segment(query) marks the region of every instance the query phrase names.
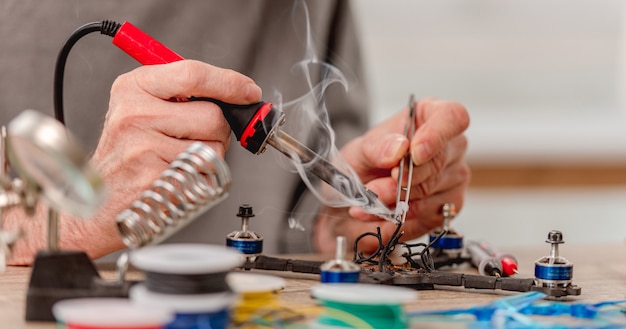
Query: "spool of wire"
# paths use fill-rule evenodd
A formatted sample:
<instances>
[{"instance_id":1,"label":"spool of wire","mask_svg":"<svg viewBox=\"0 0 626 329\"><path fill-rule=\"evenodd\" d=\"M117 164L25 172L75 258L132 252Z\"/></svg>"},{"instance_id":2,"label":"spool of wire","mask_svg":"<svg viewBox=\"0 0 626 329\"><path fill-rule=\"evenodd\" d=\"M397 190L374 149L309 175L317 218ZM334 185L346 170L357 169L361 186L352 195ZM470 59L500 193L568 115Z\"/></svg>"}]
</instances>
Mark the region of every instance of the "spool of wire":
<instances>
[{"instance_id":1,"label":"spool of wire","mask_svg":"<svg viewBox=\"0 0 626 329\"><path fill-rule=\"evenodd\" d=\"M323 308L322 314L317 319L312 328L349 328L370 329L374 328L403 329L408 327L409 321L403 309L403 304L417 299L417 294L414 290L402 287L359 284L332 283L334 284L321 284L313 287L311 292Z\"/></svg>"},{"instance_id":2,"label":"spool of wire","mask_svg":"<svg viewBox=\"0 0 626 329\"><path fill-rule=\"evenodd\" d=\"M230 322L230 310L232 306L237 300L236 294L228 293L199 294L195 295L181 294L182 295L157 293L147 289L144 285L139 284L132 287L129 293L131 300L138 305L162 308L166 309L174 313L174 319L163 327L165 329L194 329L198 328L227 329Z\"/></svg>"},{"instance_id":3,"label":"spool of wire","mask_svg":"<svg viewBox=\"0 0 626 329\"><path fill-rule=\"evenodd\" d=\"M231 289L239 295L239 299L235 306L232 318L235 324L241 324L251 322L258 318L269 317L273 317L282 310L278 296L280 292L285 286L285 280L281 278L267 275L237 272L232 272L227 275L226 279ZM273 322L273 319L268 320Z\"/></svg>"},{"instance_id":4,"label":"spool of wire","mask_svg":"<svg viewBox=\"0 0 626 329\"><path fill-rule=\"evenodd\" d=\"M241 254L230 248L220 246L197 244L169 244L146 247L132 252L131 257L131 264L145 272L145 279L143 283L133 286L130 290L129 295L131 300L139 305L165 309L175 314L175 319L163 328L168 329L192 329L201 328L222 329L226 328L230 322L230 309L237 299L237 295L232 292L226 281L226 274L236 267L241 266L243 261Z\"/></svg>"},{"instance_id":5,"label":"spool of wire","mask_svg":"<svg viewBox=\"0 0 626 329\"><path fill-rule=\"evenodd\" d=\"M119 214L116 219L118 230L123 241L129 248L135 248L151 244L157 244L185 226L199 215L226 198L231 181L231 176L228 167L222 158L209 147L199 142L191 144L187 150L179 155L152 185L150 189L144 191L139 199L132 203L130 207Z\"/></svg>"},{"instance_id":6,"label":"spool of wire","mask_svg":"<svg viewBox=\"0 0 626 329\"><path fill-rule=\"evenodd\" d=\"M149 308L139 306L124 298L76 298L62 300L54 304L52 311L60 329L161 329L173 319L173 314L165 310L157 308Z\"/></svg>"}]
</instances>

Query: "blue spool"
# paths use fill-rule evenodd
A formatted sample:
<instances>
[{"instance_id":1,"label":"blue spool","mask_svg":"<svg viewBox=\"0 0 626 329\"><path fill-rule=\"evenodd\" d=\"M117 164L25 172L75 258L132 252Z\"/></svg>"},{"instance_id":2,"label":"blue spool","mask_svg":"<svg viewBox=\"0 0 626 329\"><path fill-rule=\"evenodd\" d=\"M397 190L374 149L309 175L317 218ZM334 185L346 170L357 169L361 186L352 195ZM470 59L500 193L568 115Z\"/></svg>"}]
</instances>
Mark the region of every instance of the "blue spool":
<instances>
[{"instance_id":1,"label":"blue spool","mask_svg":"<svg viewBox=\"0 0 626 329\"><path fill-rule=\"evenodd\" d=\"M256 255L262 253L263 249L263 240L239 239L233 239L227 238L226 245L236 249L242 253L246 255Z\"/></svg>"},{"instance_id":2,"label":"blue spool","mask_svg":"<svg viewBox=\"0 0 626 329\"><path fill-rule=\"evenodd\" d=\"M559 264L547 264L535 263L535 277L539 279L545 280L558 281L568 281L572 280L573 276L573 265Z\"/></svg>"},{"instance_id":3,"label":"blue spool","mask_svg":"<svg viewBox=\"0 0 626 329\"><path fill-rule=\"evenodd\" d=\"M360 271L327 271L321 270L321 276L320 281L323 283L355 283L359 281L359 277Z\"/></svg>"},{"instance_id":4,"label":"blue spool","mask_svg":"<svg viewBox=\"0 0 626 329\"><path fill-rule=\"evenodd\" d=\"M207 329L228 328L230 321L230 313L227 309L215 312L203 313L180 313L176 314L175 319L164 327L164 329Z\"/></svg>"},{"instance_id":5,"label":"blue spool","mask_svg":"<svg viewBox=\"0 0 626 329\"><path fill-rule=\"evenodd\" d=\"M138 305L166 310L174 314L174 319L163 327L166 329L227 329L229 325L231 317L230 309L235 303L238 298L236 294L230 292L207 294L188 295L166 294L149 291L145 285L140 283L135 285L130 289L129 294L130 299Z\"/></svg>"}]
</instances>

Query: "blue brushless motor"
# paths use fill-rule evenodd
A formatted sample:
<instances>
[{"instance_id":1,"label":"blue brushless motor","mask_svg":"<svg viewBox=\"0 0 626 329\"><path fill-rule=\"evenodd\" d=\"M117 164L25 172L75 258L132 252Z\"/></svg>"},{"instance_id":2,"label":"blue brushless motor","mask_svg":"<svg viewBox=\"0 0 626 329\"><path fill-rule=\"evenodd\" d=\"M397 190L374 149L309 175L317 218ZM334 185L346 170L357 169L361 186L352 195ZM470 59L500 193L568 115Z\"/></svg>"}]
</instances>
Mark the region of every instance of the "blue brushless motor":
<instances>
[{"instance_id":1,"label":"blue brushless motor","mask_svg":"<svg viewBox=\"0 0 626 329\"><path fill-rule=\"evenodd\" d=\"M539 286L551 288L566 287L571 284L573 277L573 264L563 257L559 256L558 245L564 243L562 232L554 230L549 232L546 242L551 244L551 248L550 255L541 258L535 262L535 280L537 285Z\"/></svg>"},{"instance_id":2,"label":"blue brushless motor","mask_svg":"<svg viewBox=\"0 0 626 329\"><path fill-rule=\"evenodd\" d=\"M355 283L359 281L360 266L351 261L345 260L346 248L346 239L342 236L338 236L336 242L336 255L334 259L324 263L320 266L321 274L320 279L322 283Z\"/></svg>"},{"instance_id":3,"label":"blue brushless motor","mask_svg":"<svg viewBox=\"0 0 626 329\"><path fill-rule=\"evenodd\" d=\"M235 231L226 236L226 245L236 249L245 255L249 258L253 258L262 253L263 249L263 238L256 233L249 230L249 219L255 216L251 205L244 204L239 207L239 210L237 216L241 218L242 222L242 227L240 231Z\"/></svg>"},{"instance_id":4,"label":"blue brushless motor","mask_svg":"<svg viewBox=\"0 0 626 329\"><path fill-rule=\"evenodd\" d=\"M437 239L445 229L447 233L439 238L432 246L433 249L438 250L452 257L458 257L461 253L463 249L463 235L450 228L450 222L456 215L455 205L452 203L447 203L442 206L443 220L442 228L436 229L429 233L429 243L431 243Z\"/></svg>"}]
</instances>

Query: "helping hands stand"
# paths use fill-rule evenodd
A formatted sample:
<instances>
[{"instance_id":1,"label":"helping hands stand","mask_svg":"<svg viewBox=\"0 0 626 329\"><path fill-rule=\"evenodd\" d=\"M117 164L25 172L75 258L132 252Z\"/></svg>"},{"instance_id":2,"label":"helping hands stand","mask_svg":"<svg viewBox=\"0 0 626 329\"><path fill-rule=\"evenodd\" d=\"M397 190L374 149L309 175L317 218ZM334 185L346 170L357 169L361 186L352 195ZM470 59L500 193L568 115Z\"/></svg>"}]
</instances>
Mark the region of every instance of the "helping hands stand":
<instances>
[{"instance_id":1,"label":"helping hands stand","mask_svg":"<svg viewBox=\"0 0 626 329\"><path fill-rule=\"evenodd\" d=\"M35 209L41 198L46 199L48 207L47 249L38 252L34 261L27 293L25 319L37 321L54 321L52 306L58 301L69 298L88 297L120 297L127 296L131 282L125 282L122 275L117 281L108 282L102 279L94 265L84 251L59 251L58 236L58 210L68 211L78 216L85 217L98 207L103 198L103 186L99 176L89 165L87 156L60 123L35 111L27 110L11 121L7 128L2 127L0 156L0 200L0 210L18 206L23 208L27 214L34 214ZM0 225L0 255L2 265L10 254L12 246L21 235L20 231L5 232ZM14 170L18 177L9 177L10 166Z\"/></svg>"},{"instance_id":2,"label":"helping hands stand","mask_svg":"<svg viewBox=\"0 0 626 329\"><path fill-rule=\"evenodd\" d=\"M55 319L52 313L52 306L58 301L71 298L94 297L128 297L128 291L134 282L125 281L122 275L116 281L106 281L102 279L95 265L84 251L58 250L58 223L56 219L58 215L55 210L49 209L48 239L48 249L38 252L32 266L32 270L27 293L25 319L31 321L54 321Z\"/></svg>"}]
</instances>

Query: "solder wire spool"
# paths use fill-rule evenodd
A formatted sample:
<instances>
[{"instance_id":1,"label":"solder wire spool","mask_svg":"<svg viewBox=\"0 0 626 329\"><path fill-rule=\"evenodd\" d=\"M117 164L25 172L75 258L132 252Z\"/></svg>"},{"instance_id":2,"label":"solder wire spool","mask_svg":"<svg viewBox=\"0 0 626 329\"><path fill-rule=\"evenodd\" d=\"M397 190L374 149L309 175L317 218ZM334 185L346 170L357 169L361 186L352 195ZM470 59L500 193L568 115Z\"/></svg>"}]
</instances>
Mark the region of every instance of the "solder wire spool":
<instances>
[{"instance_id":1,"label":"solder wire spool","mask_svg":"<svg viewBox=\"0 0 626 329\"><path fill-rule=\"evenodd\" d=\"M124 243L131 248L135 248L151 244L157 244L179 230L198 216L227 197L227 192L231 182L231 175L227 165L210 147L199 142L195 142L189 146L187 150L180 154L176 158L152 185L150 189L143 192L139 199L132 203L130 207L119 214L116 219L118 230Z\"/></svg>"},{"instance_id":2,"label":"solder wire spool","mask_svg":"<svg viewBox=\"0 0 626 329\"><path fill-rule=\"evenodd\" d=\"M193 329L200 328L223 329L227 327L230 322L230 310L238 298L237 294L233 293L226 281L226 273L243 264L241 254L230 248L221 246L198 244L169 244L147 247L132 251L130 260L133 265L145 272L145 281L132 287L129 293L130 299L139 305L166 309L171 312L175 313L175 319L163 328L168 329Z\"/></svg>"},{"instance_id":3,"label":"solder wire spool","mask_svg":"<svg viewBox=\"0 0 626 329\"><path fill-rule=\"evenodd\" d=\"M126 298L75 298L71 299L62 300L54 304L52 311L57 322L58 329L161 329L173 319L173 314L163 309L142 307L134 304Z\"/></svg>"},{"instance_id":4,"label":"solder wire spool","mask_svg":"<svg viewBox=\"0 0 626 329\"><path fill-rule=\"evenodd\" d=\"M267 275L252 273L232 272L227 275L226 280L232 290L238 294L240 298L237 302L233 311L232 319L235 324L255 323L259 319L267 318L266 321L273 322L278 313L286 309L281 306L279 296L280 292L285 286L285 281L283 278Z\"/></svg>"},{"instance_id":5,"label":"solder wire spool","mask_svg":"<svg viewBox=\"0 0 626 329\"><path fill-rule=\"evenodd\" d=\"M381 328L390 329L404 329L408 327L410 321L403 309L403 304L417 299L417 294L414 290L402 287L344 283L333 283L331 284L321 284L312 288L311 294L319 303L323 309L322 313L310 327L319 329L342 328L375 329Z\"/></svg>"}]
</instances>

